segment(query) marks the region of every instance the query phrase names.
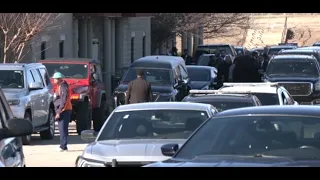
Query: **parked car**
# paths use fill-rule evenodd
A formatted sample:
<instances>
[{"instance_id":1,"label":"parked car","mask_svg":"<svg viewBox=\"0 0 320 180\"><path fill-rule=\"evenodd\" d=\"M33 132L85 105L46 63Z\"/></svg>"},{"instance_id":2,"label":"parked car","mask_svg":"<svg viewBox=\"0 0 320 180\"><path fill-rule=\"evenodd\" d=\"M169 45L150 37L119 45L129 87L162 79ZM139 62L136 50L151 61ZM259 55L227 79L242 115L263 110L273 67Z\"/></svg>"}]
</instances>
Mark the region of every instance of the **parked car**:
<instances>
[{"instance_id":1,"label":"parked car","mask_svg":"<svg viewBox=\"0 0 320 180\"><path fill-rule=\"evenodd\" d=\"M275 46L268 46L267 49L267 55L270 57L274 56L272 55L277 55L281 50L294 49L298 48L297 47L297 46L288 45L284 45L280 46L279 45Z\"/></svg>"},{"instance_id":2,"label":"parked car","mask_svg":"<svg viewBox=\"0 0 320 180\"><path fill-rule=\"evenodd\" d=\"M22 142L20 136L24 137L33 134L33 126L30 121L25 119L15 118L7 101L4 94L0 88L0 114L1 112L0 121L0 167L26 167L24 152L23 154Z\"/></svg>"},{"instance_id":3,"label":"parked car","mask_svg":"<svg viewBox=\"0 0 320 180\"><path fill-rule=\"evenodd\" d=\"M141 103L125 105L117 107L108 118L103 127L95 138L95 132L92 130L83 131L81 137L85 140L96 139L93 143L89 144L84 150L82 155L77 158L76 163L76 167L108 167L115 166L130 167L141 166L150 163L168 159L168 157L162 155L160 148L163 144L170 143L174 143L182 145L192 132L196 129L207 119L215 115L217 111L214 107L208 104L193 103L173 102L169 103L165 102L151 102L147 103Z\"/></svg>"},{"instance_id":4,"label":"parked car","mask_svg":"<svg viewBox=\"0 0 320 180\"><path fill-rule=\"evenodd\" d=\"M99 61L88 59L81 58L71 59L65 58L67 59L49 59L38 61L45 65L51 78L56 71L61 73L65 76L64 80L68 83L70 91L71 102L73 107L72 117L71 120L75 120L76 122L77 133L80 135L83 130L91 129L91 120L93 120L93 128L98 132L105 120L108 115L107 97L103 82L102 76L101 65ZM54 90L58 87L54 86ZM51 79L52 84L54 79Z\"/></svg>"},{"instance_id":5,"label":"parked car","mask_svg":"<svg viewBox=\"0 0 320 180\"><path fill-rule=\"evenodd\" d=\"M254 51L258 52L260 56L261 55L264 53L264 48L252 48L254 49L250 49L249 52L252 53Z\"/></svg>"},{"instance_id":6,"label":"parked car","mask_svg":"<svg viewBox=\"0 0 320 180\"><path fill-rule=\"evenodd\" d=\"M189 83L190 79L189 79L184 60L180 56L178 60L176 56L147 56L134 61L124 75L118 86L115 90L113 95L115 107L125 104L125 93L127 90L129 82L137 78L136 71L138 69L144 70L144 77L147 81L151 83L151 87L153 95L152 101L180 101L187 95L190 88Z\"/></svg>"},{"instance_id":7,"label":"parked car","mask_svg":"<svg viewBox=\"0 0 320 180\"><path fill-rule=\"evenodd\" d=\"M214 90L190 90L190 95L186 97L181 101L183 102L187 102L204 103L213 105L219 112L224 111L230 109L245 107L254 106L261 106L262 104L259 99L255 96L250 94L222 94L218 92L220 91Z\"/></svg>"},{"instance_id":8,"label":"parked car","mask_svg":"<svg viewBox=\"0 0 320 180\"><path fill-rule=\"evenodd\" d=\"M298 49L282 50L277 54L282 55L307 55L314 56L320 64L320 48L319 50L309 49L304 49L296 48Z\"/></svg>"},{"instance_id":9,"label":"parked car","mask_svg":"<svg viewBox=\"0 0 320 180\"><path fill-rule=\"evenodd\" d=\"M225 53L231 56L232 62L237 54L237 53L233 45L227 44L204 44L202 45L198 45L195 52L194 51L194 56L197 63L199 58L199 57L204 54L213 54L217 51L225 51Z\"/></svg>"},{"instance_id":10,"label":"parked car","mask_svg":"<svg viewBox=\"0 0 320 180\"><path fill-rule=\"evenodd\" d=\"M296 101L302 104L320 104L320 68L319 64L317 60L314 56L302 55L278 55L271 58L265 73L265 81L272 82L276 82L280 85L286 88Z\"/></svg>"},{"instance_id":11,"label":"parked car","mask_svg":"<svg viewBox=\"0 0 320 180\"><path fill-rule=\"evenodd\" d=\"M161 147L162 154L172 158L168 160L147 165L144 167L245 167L312 167L320 167L320 133L319 129L320 119L320 106L260 106L258 107L252 107L235 109L224 111L209 119L198 128L182 146L176 143L166 144Z\"/></svg>"},{"instance_id":12,"label":"parked car","mask_svg":"<svg viewBox=\"0 0 320 180\"><path fill-rule=\"evenodd\" d=\"M214 89L217 82L216 83L217 73L217 69L214 67L206 66L202 66L188 65L186 67L188 74L189 79L190 77L190 82L189 84L192 90L193 89Z\"/></svg>"},{"instance_id":13,"label":"parked car","mask_svg":"<svg viewBox=\"0 0 320 180\"><path fill-rule=\"evenodd\" d=\"M298 105L298 104L292 97L288 91L283 87L276 83L224 83L222 87L219 89L219 93L234 94L251 94L257 96L260 101L261 101L262 105Z\"/></svg>"},{"instance_id":14,"label":"parked car","mask_svg":"<svg viewBox=\"0 0 320 180\"><path fill-rule=\"evenodd\" d=\"M0 65L0 85L7 99L11 109L13 113L16 118L27 119L33 124L34 129L34 133L40 132L40 137L43 139L53 139L54 135L55 128L53 99L52 90L52 85L48 76L47 70L42 64L38 63L22 64L24 63L7 63ZM27 145L31 143L31 135L22 137L23 144Z\"/></svg>"}]
</instances>

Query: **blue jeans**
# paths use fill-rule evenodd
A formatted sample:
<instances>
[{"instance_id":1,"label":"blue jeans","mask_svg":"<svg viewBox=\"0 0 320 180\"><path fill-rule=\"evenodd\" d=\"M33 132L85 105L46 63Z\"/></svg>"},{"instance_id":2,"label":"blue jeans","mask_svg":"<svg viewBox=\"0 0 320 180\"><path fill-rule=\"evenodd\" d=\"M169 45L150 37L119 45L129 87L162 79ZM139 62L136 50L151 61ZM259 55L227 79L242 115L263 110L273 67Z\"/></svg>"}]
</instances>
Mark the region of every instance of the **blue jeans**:
<instances>
[{"instance_id":1,"label":"blue jeans","mask_svg":"<svg viewBox=\"0 0 320 180\"><path fill-rule=\"evenodd\" d=\"M60 113L60 117L58 121L58 125L60 137L60 148L64 150L65 150L69 149L67 147L68 131L69 124L71 117L72 111L70 110L66 110Z\"/></svg>"}]
</instances>

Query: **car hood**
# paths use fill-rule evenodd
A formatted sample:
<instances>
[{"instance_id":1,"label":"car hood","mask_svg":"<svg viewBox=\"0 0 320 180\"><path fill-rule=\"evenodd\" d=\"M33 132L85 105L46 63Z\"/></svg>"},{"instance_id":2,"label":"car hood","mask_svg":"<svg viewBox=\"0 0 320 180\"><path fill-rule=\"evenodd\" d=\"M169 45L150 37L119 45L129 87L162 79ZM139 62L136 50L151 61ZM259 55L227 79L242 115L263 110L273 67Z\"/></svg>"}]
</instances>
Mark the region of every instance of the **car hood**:
<instances>
[{"instance_id":1,"label":"car hood","mask_svg":"<svg viewBox=\"0 0 320 180\"><path fill-rule=\"evenodd\" d=\"M189 85L190 85L192 89L202 89L207 86L210 85L210 81L190 81Z\"/></svg>"},{"instance_id":2,"label":"car hood","mask_svg":"<svg viewBox=\"0 0 320 180\"><path fill-rule=\"evenodd\" d=\"M192 160L184 161L177 160L171 159L164 162L160 162L154 163L144 166L145 167L320 167L320 160L307 160L295 161L289 158L277 157L258 157L238 156L217 156L213 157L208 157L196 158Z\"/></svg>"},{"instance_id":3,"label":"car hood","mask_svg":"<svg viewBox=\"0 0 320 180\"><path fill-rule=\"evenodd\" d=\"M7 100L11 100L20 98L21 97L26 95L27 94L27 90L25 89L19 89L7 88L3 88L2 90Z\"/></svg>"},{"instance_id":4,"label":"car hood","mask_svg":"<svg viewBox=\"0 0 320 180\"><path fill-rule=\"evenodd\" d=\"M177 144L181 147L186 140L184 139L135 139L133 140L111 140L99 141L92 143L87 146L83 155L84 157L101 161L111 162L113 158L118 160L116 161L148 161L153 162L166 160L170 157L163 156L161 152L161 145L168 144L172 143Z\"/></svg>"},{"instance_id":5,"label":"car hood","mask_svg":"<svg viewBox=\"0 0 320 180\"><path fill-rule=\"evenodd\" d=\"M162 93L169 94L167 93L172 93L173 89L174 88L170 85L162 84L164 85L156 85L152 84L151 86L152 92ZM124 92L126 91L128 87L128 83L121 83L115 90L115 91Z\"/></svg>"},{"instance_id":6,"label":"car hood","mask_svg":"<svg viewBox=\"0 0 320 180\"><path fill-rule=\"evenodd\" d=\"M302 77L296 76L281 77L277 77L271 76L272 77L267 76L266 79L271 82L284 82L288 81L301 82L309 82L314 83L318 81L319 79L320 78L312 77L306 77L300 76Z\"/></svg>"}]
</instances>

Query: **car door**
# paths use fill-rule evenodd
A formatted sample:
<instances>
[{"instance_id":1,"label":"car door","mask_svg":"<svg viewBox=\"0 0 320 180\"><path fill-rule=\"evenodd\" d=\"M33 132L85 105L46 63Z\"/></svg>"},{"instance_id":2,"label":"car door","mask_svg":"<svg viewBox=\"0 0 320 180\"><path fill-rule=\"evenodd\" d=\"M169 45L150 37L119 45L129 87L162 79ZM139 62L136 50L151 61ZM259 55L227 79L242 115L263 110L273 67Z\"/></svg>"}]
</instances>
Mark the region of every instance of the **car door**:
<instances>
[{"instance_id":1,"label":"car door","mask_svg":"<svg viewBox=\"0 0 320 180\"><path fill-rule=\"evenodd\" d=\"M43 107L46 112L46 117L43 119L46 120L42 123L46 123L49 115L50 108L50 104L52 100L52 96L54 95L50 94L53 92L53 87L51 83L50 78L45 68L40 68L38 70L40 74L44 87L43 92L44 90L44 103Z\"/></svg>"},{"instance_id":2,"label":"car door","mask_svg":"<svg viewBox=\"0 0 320 180\"><path fill-rule=\"evenodd\" d=\"M180 73L181 73L181 77L183 82L182 87L183 93L183 97L187 96L189 91L192 88L189 85L189 79L187 71L182 65L179 65Z\"/></svg>"},{"instance_id":3,"label":"car door","mask_svg":"<svg viewBox=\"0 0 320 180\"><path fill-rule=\"evenodd\" d=\"M183 85L179 84L179 82L182 82L182 77L180 71L180 69L177 65L174 69L174 77L176 80L176 82L174 86L175 90L177 91L175 101L181 101L184 97L183 89Z\"/></svg>"},{"instance_id":4,"label":"car door","mask_svg":"<svg viewBox=\"0 0 320 180\"><path fill-rule=\"evenodd\" d=\"M12 137L14 138L8 138L1 140L0 145L0 155L3 162L6 167L20 167L24 166L24 156L22 150L22 144L20 138ZM0 92L0 117L3 122L6 122L13 117L12 113L8 105L4 102L5 98ZM4 128L2 127L0 127L0 128Z\"/></svg>"},{"instance_id":5,"label":"car door","mask_svg":"<svg viewBox=\"0 0 320 180\"><path fill-rule=\"evenodd\" d=\"M31 90L29 91L29 95L31 103L32 121L32 123L34 127L38 127L41 126L42 122L42 100L44 100L42 96L43 96L43 93L41 89L39 90ZM33 83L31 82L36 82L36 80L31 70L28 70L27 73L27 80L28 84ZM37 75L37 73L33 73L36 75ZM35 76L39 78L36 79L39 79L40 78L37 76Z\"/></svg>"}]
</instances>

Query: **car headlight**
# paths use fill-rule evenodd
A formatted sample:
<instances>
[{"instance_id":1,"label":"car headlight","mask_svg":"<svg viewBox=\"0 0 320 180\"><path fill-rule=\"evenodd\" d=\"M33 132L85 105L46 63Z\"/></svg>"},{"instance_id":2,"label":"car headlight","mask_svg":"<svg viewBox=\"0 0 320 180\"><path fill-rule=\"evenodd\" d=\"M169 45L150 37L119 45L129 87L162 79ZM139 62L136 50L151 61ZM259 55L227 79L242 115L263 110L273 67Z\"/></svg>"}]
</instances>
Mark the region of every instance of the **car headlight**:
<instances>
[{"instance_id":1,"label":"car headlight","mask_svg":"<svg viewBox=\"0 0 320 180\"><path fill-rule=\"evenodd\" d=\"M320 91L320 82L318 82L314 84L314 87L315 91Z\"/></svg>"},{"instance_id":2,"label":"car headlight","mask_svg":"<svg viewBox=\"0 0 320 180\"><path fill-rule=\"evenodd\" d=\"M97 161L84 158L82 156L78 156L77 160L76 161L76 167L105 167L104 163L103 162L99 162Z\"/></svg>"},{"instance_id":3,"label":"car headlight","mask_svg":"<svg viewBox=\"0 0 320 180\"><path fill-rule=\"evenodd\" d=\"M14 100L8 100L8 104L11 106L18 105L20 104L20 100L16 99Z\"/></svg>"}]
</instances>

